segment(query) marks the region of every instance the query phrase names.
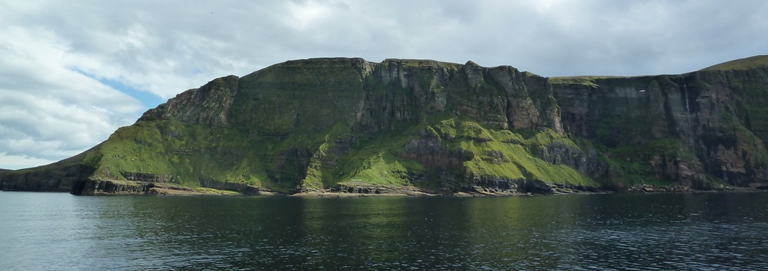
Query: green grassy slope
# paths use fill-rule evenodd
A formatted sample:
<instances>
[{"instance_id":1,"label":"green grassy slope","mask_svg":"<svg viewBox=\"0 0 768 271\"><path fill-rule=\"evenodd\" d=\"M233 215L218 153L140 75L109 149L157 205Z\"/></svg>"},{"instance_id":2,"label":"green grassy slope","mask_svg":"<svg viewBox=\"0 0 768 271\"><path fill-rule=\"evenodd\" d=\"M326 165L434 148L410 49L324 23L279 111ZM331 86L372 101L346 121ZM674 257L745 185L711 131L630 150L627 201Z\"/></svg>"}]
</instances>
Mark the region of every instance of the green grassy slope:
<instances>
[{"instance_id":1,"label":"green grassy slope","mask_svg":"<svg viewBox=\"0 0 768 271\"><path fill-rule=\"evenodd\" d=\"M250 185L286 193L297 191L302 187L306 190L330 188L337 184L408 185L438 190L442 184L437 176L429 176L439 169L430 168L415 160L403 157L404 147L411 141L419 137L419 132L425 128L435 131L449 150L468 152L471 158L449 172L459 178L469 173L480 176L493 176L514 180L518 179L541 180L546 182L585 185L598 185L594 181L570 167L563 165L552 165L536 157L532 152L554 141L575 146L573 142L549 130L538 133L527 139L520 135L507 130L488 129L475 122L466 120L446 119L433 126L417 125L403 131L396 131L356 142L346 153L335 153L339 131L345 131L343 125L334 126L324 134L316 133L313 138L319 138L319 143L290 137L283 140L250 138L231 128L213 128L197 125L191 126L175 121L160 121L121 128L97 150L90 153L85 162L98 165L94 178L126 181L122 174L135 172L175 175L173 182L192 187L199 187L201 179ZM268 160L293 148L306 148L310 157L305 169L307 173L286 171L291 167ZM412 175L427 175L427 179L413 180ZM472 183L452 183L457 189ZM291 178L279 174L297 174L302 177ZM495 158L501 162L496 163L488 162ZM277 172L271 177L267 170ZM301 166L291 168L302 170Z\"/></svg>"},{"instance_id":2,"label":"green grassy slope","mask_svg":"<svg viewBox=\"0 0 768 271\"><path fill-rule=\"evenodd\" d=\"M735 70L744 70L757 68L764 67L768 64L768 55L760 55L751 57L734 60L715 65L703 69L700 71Z\"/></svg>"},{"instance_id":3,"label":"green grassy slope","mask_svg":"<svg viewBox=\"0 0 768 271\"><path fill-rule=\"evenodd\" d=\"M429 99L443 95L448 75L458 73L461 65L426 61L391 60L383 64L390 70L407 70L415 78L409 82L386 79L386 71L353 67L347 58L307 61L292 61L270 67L241 78L235 99L227 116L227 126L183 122L175 118L141 120L131 126L121 128L96 150L90 152L82 161L95 167L94 179L130 182L125 176L137 173L174 176L171 182L194 188L210 182L243 184L285 193L330 188L339 184L352 185L356 184L410 186L434 189L456 189L473 185L464 176L487 176L512 180L528 179L556 183L599 185L570 166L551 164L537 158L535 152L556 141L579 149L570 140L548 129L526 132L528 137L493 126L485 127L481 120L451 115L452 104L441 110ZM421 139L425 130L433 131L439 139L433 143L446 150L432 159L459 159L452 166L425 164L405 147ZM189 112L166 112L192 119ZM465 153L465 158L449 157L453 153ZM490 83L481 83L489 91L495 91ZM183 110L174 105L162 110ZM462 94L463 99L474 99L472 95ZM446 176L453 181L449 184L443 180ZM452 87L461 88L461 80Z\"/></svg>"}]
</instances>

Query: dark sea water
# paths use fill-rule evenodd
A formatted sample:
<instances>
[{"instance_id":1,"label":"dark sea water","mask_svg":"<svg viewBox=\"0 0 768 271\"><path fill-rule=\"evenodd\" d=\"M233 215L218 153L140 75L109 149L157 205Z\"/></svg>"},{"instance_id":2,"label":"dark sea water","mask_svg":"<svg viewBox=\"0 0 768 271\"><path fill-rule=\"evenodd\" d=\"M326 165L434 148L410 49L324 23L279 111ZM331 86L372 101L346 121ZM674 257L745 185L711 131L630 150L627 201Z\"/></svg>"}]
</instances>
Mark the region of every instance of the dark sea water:
<instances>
[{"instance_id":1,"label":"dark sea water","mask_svg":"<svg viewBox=\"0 0 768 271\"><path fill-rule=\"evenodd\" d=\"M284 197L161 197L146 196L80 197L67 194L0 192L0 270L526 270L750 270L768 270L768 193L655 194L651 195L590 195L484 198L416 198L396 197L331 199Z\"/></svg>"}]
</instances>

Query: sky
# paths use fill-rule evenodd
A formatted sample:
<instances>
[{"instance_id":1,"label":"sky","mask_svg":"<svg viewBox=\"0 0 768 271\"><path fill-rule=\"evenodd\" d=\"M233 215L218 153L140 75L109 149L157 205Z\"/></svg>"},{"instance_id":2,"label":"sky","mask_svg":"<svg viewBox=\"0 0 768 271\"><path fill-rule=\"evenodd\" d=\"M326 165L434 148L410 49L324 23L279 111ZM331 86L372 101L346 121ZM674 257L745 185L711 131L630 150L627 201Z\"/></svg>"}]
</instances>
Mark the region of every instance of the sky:
<instances>
[{"instance_id":1,"label":"sky","mask_svg":"<svg viewBox=\"0 0 768 271\"><path fill-rule=\"evenodd\" d=\"M768 0L719 1L707 0L539 0L533 1L479 0L469 1L431 0L355 1L351 0L215 1L185 0L146 1L138 0L120 1L0 0L0 168L15 169L44 165L78 154L105 140L119 127L133 124L143 112L186 90L198 87L215 78L233 74L239 76L288 60L318 57L361 57L376 63L388 58L427 59L458 63L470 60L487 67L508 65L544 76L603 75L644 75L685 73L730 60L768 53Z\"/></svg>"}]
</instances>

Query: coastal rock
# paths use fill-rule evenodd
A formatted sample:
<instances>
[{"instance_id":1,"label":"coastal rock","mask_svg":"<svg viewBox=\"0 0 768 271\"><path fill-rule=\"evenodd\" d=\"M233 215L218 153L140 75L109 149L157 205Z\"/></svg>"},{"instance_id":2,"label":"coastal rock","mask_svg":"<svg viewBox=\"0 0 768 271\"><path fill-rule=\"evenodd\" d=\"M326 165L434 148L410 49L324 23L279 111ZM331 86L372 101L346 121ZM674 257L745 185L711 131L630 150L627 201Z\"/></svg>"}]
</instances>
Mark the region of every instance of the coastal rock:
<instances>
[{"instance_id":1,"label":"coastal rock","mask_svg":"<svg viewBox=\"0 0 768 271\"><path fill-rule=\"evenodd\" d=\"M74 195L93 195L116 194L147 194L154 185L153 183L129 182L124 182L104 180L96 180L88 178L90 179L79 180L74 183L71 189L70 193Z\"/></svg>"},{"instance_id":2,"label":"coastal rock","mask_svg":"<svg viewBox=\"0 0 768 271\"><path fill-rule=\"evenodd\" d=\"M72 164L68 165L56 165L43 169L36 170L10 171L0 173L0 189L7 191L29 191L52 192L70 192L72 183L86 178L93 172L93 168L80 164Z\"/></svg>"}]
</instances>

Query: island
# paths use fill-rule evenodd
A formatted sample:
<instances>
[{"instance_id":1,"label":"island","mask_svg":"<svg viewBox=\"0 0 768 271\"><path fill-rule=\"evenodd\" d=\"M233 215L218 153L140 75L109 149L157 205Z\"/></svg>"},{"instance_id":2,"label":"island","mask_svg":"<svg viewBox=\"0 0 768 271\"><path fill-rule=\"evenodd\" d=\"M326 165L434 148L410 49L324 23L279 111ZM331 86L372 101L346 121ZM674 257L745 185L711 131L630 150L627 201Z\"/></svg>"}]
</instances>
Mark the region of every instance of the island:
<instances>
[{"instance_id":1,"label":"island","mask_svg":"<svg viewBox=\"0 0 768 271\"><path fill-rule=\"evenodd\" d=\"M106 141L78 155L45 166L18 170L0 170L0 189L7 191L51 191L87 195L138 194L323 194L492 195L594 193L609 191L689 191L766 188L768 181L768 106L768 55L727 62L687 74L626 77L604 76L544 77L508 66L482 67L471 61L461 64L424 60L388 59L377 63L358 58L326 58L286 61L240 77L232 75L218 78L196 89L189 89L146 113L132 125L117 129Z\"/></svg>"}]
</instances>

